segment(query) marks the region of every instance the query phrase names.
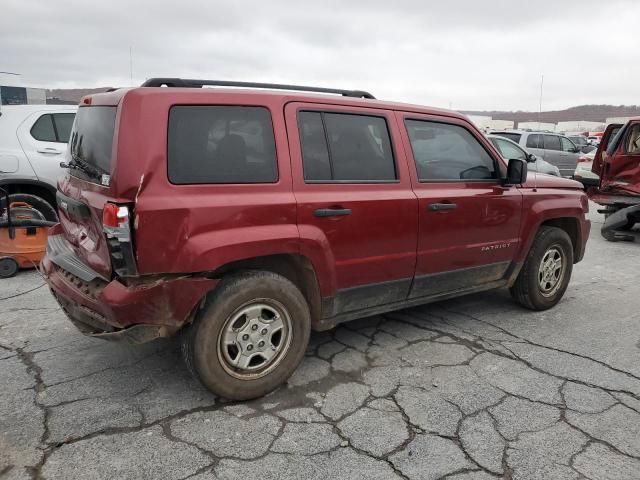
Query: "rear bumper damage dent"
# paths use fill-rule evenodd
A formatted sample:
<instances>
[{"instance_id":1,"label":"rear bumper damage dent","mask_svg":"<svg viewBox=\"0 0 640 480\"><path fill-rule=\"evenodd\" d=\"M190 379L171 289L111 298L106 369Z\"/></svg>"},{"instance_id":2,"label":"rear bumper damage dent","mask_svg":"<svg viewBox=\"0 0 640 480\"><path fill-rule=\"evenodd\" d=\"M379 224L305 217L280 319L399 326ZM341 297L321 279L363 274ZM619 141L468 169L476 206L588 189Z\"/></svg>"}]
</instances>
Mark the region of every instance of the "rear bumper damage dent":
<instances>
[{"instance_id":1,"label":"rear bumper damage dent","mask_svg":"<svg viewBox=\"0 0 640 480\"><path fill-rule=\"evenodd\" d=\"M216 286L219 280L204 277L184 276L155 276L147 281L142 280L126 286L118 280L113 280L107 284L96 294L87 294L80 285L75 285L63 276L46 256L43 262L43 269L52 292L69 318L83 334L109 340L133 343L143 343L157 338L171 336L189 321L192 313L206 294Z\"/></svg>"}]
</instances>

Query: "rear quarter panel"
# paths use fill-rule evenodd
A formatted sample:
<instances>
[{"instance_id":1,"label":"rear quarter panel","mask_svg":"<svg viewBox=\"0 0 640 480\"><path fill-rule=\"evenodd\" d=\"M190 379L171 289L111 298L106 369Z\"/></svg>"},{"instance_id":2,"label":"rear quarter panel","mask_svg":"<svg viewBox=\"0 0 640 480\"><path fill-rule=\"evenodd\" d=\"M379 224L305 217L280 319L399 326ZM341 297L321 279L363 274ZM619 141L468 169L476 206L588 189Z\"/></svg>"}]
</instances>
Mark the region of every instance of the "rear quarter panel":
<instances>
[{"instance_id":1,"label":"rear quarter panel","mask_svg":"<svg viewBox=\"0 0 640 480\"><path fill-rule=\"evenodd\" d=\"M127 118L130 125L121 131L116 177L127 183L118 183L118 190L125 195L135 197L136 226L134 235L138 268L141 273L186 273L211 271L229 262L258 256L299 252L299 236L296 221L296 204L292 189L289 161L289 153L283 116L283 103L274 96L237 97L231 94L212 97L212 93L199 90L190 92L178 91L172 95L154 94L153 89L140 89L127 95L124 100L139 104L138 112ZM224 105L263 106L270 111L274 130L279 173L277 182L266 184L220 184L174 185L169 182L167 170L167 131L169 111L172 105ZM134 170L131 166L132 162L138 165ZM131 155L129 163L124 155ZM131 132L139 132L135 138Z\"/></svg>"}]
</instances>

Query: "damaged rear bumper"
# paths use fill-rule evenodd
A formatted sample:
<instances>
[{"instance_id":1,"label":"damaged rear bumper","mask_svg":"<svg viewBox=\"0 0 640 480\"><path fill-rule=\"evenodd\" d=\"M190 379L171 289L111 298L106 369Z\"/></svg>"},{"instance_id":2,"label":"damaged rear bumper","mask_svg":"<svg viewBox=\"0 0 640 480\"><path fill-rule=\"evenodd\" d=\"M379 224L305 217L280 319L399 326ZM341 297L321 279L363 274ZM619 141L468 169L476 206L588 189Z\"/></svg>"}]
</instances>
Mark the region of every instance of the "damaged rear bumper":
<instances>
[{"instance_id":1,"label":"damaged rear bumper","mask_svg":"<svg viewBox=\"0 0 640 480\"><path fill-rule=\"evenodd\" d=\"M63 241L55 236L50 241L47 253L42 262L42 269L52 293L73 324L84 334L108 340L136 343L144 343L160 337L171 336L189 321L191 314L204 296L217 285L218 280L204 277L169 275L157 275L146 277L140 277L132 284L126 285L117 279L106 281L84 264L83 278L67 270L68 264L60 265L53 261L56 257L55 246Z\"/></svg>"}]
</instances>

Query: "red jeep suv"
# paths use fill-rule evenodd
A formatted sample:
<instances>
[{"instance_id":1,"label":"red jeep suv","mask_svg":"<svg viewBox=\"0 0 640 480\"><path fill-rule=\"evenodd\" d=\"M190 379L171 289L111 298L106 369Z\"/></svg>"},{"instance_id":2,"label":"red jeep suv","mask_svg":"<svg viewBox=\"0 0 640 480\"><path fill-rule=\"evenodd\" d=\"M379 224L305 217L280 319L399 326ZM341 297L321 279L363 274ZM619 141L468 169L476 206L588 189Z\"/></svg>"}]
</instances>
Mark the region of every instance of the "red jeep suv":
<instances>
[{"instance_id":1,"label":"red jeep suv","mask_svg":"<svg viewBox=\"0 0 640 480\"><path fill-rule=\"evenodd\" d=\"M54 295L72 322L85 334L101 338L143 342L181 332L185 362L210 391L231 399L247 399L267 393L285 381L303 358L311 329L324 330L351 319L499 287L510 287L515 299L529 309L542 310L556 305L566 290L574 264L582 259L590 227L587 199L579 182L528 172L524 160L513 159L506 163L488 140L464 116L454 112L374 100L367 92L281 85L175 79L151 79L140 88L118 90L84 97L78 110L64 166L69 169L58 185L59 224L52 227L43 268Z\"/></svg>"}]
</instances>

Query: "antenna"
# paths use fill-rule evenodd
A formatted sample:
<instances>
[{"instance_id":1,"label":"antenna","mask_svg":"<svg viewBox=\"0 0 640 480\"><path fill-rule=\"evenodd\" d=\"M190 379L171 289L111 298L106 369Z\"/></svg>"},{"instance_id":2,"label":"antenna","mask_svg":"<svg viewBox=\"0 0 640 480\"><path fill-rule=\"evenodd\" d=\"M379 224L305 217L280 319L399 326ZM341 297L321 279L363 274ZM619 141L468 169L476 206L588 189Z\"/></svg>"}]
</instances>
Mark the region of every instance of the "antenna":
<instances>
[{"instance_id":1,"label":"antenna","mask_svg":"<svg viewBox=\"0 0 640 480\"><path fill-rule=\"evenodd\" d=\"M130 85L133 86L133 63L132 52L132 48L130 45L129 50L129 56L130 76Z\"/></svg>"},{"instance_id":2,"label":"antenna","mask_svg":"<svg viewBox=\"0 0 640 480\"><path fill-rule=\"evenodd\" d=\"M541 124L542 106L543 93L544 75L541 76L540 92L539 105L538 126L538 130L542 129L541 128Z\"/></svg>"}]
</instances>

